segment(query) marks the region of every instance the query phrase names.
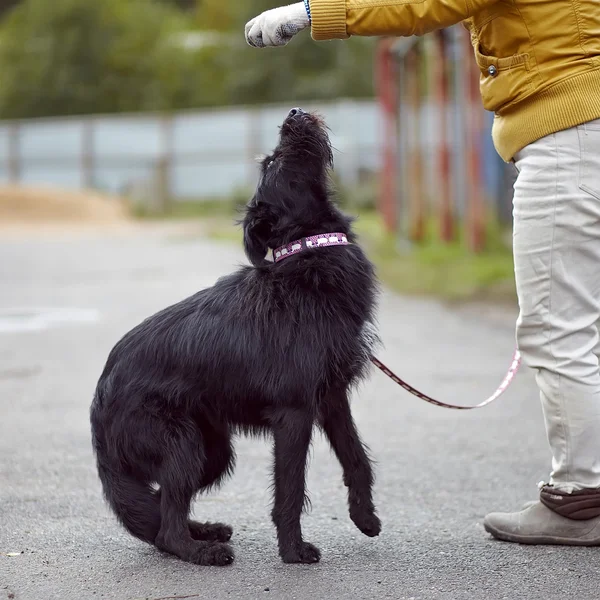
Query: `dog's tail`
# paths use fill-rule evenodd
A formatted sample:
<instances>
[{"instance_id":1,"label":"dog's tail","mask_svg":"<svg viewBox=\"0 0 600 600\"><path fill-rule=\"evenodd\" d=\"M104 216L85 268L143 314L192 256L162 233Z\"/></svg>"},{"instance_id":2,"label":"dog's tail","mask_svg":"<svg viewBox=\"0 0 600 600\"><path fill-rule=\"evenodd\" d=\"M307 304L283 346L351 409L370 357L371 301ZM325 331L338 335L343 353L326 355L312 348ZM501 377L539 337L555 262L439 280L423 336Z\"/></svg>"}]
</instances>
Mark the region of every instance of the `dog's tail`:
<instances>
[{"instance_id":1,"label":"dog's tail","mask_svg":"<svg viewBox=\"0 0 600 600\"><path fill-rule=\"evenodd\" d=\"M133 535L143 541L154 544L161 525L160 500L160 494L144 483L137 480L131 476L108 467L98 460L98 471L106 500L124 527Z\"/></svg>"},{"instance_id":2,"label":"dog's tail","mask_svg":"<svg viewBox=\"0 0 600 600\"><path fill-rule=\"evenodd\" d=\"M95 427L93 422L92 432L93 444L96 456L98 472L106 500L123 526L133 535L143 541L154 544L161 525L160 500L160 492L153 490L149 484L139 480L127 472L118 464L113 464L103 442L100 427Z\"/></svg>"}]
</instances>

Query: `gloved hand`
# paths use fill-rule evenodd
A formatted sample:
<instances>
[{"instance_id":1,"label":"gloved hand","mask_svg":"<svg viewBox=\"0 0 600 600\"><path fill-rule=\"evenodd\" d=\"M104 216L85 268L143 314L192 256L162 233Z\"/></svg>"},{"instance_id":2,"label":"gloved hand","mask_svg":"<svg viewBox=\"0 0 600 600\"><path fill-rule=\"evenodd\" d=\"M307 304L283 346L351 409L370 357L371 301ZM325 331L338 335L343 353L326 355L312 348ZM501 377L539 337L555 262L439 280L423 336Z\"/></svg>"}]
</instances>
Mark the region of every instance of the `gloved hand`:
<instances>
[{"instance_id":1,"label":"gloved hand","mask_svg":"<svg viewBox=\"0 0 600 600\"><path fill-rule=\"evenodd\" d=\"M294 4L273 9L264 12L247 23L245 27L245 35L247 43L252 46L260 48L268 46L284 46L300 31L310 26L310 20L304 2L299 2Z\"/></svg>"}]
</instances>

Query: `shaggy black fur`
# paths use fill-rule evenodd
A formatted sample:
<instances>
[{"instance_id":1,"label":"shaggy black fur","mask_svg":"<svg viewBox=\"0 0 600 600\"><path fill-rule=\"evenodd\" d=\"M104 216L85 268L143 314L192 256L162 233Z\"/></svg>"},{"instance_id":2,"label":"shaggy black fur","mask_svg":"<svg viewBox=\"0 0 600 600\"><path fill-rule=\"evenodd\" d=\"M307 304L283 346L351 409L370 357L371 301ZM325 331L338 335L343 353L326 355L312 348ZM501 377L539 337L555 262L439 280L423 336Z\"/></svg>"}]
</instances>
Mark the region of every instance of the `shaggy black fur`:
<instances>
[{"instance_id":1,"label":"shaggy black fur","mask_svg":"<svg viewBox=\"0 0 600 600\"><path fill-rule=\"evenodd\" d=\"M323 430L342 466L351 519L364 534L375 537L381 531L372 500L373 470L352 418L348 398L349 389L365 376L376 337L373 314L377 290L372 266L357 244L308 250L275 264L264 259L268 250L302 237L327 232L345 232L352 243L351 221L333 205L328 187L328 171L333 159L326 127L317 116L294 108L282 124L279 146L262 163L260 182L243 218L245 251L252 264L220 279L215 285L153 315L124 336L111 351L97 387L91 410L93 444L105 497L121 522L131 534L186 561L203 565L227 565L235 558L228 543L233 531L228 525L195 522L188 519L193 496L219 484L234 468L233 434L272 434L274 441L274 506L271 514L277 530L280 556L287 563L315 563L321 558L318 548L303 540L300 519L306 501L305 478L307 455L315 423Z\"/></svg>"}]
</instances>

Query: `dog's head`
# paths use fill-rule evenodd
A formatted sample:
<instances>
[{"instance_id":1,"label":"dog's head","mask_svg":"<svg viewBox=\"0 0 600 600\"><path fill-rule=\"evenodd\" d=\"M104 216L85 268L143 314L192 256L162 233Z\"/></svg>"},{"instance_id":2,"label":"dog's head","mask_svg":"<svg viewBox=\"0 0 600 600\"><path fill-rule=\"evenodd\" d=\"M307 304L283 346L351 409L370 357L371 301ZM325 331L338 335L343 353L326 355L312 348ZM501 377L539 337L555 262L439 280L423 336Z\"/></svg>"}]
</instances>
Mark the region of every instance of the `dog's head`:
<instances>
[{"instance_id":1,"label":"dog's head","mask_svg":"<svg viewBox=\"0 0 600 600\"><path fill-rule=\"evenodd\" d=\"M334 215L340 217L330 201L328 171L333 162L332 150L326 126L321 118L314 114L295 108L290 111L281 126L279 143L271 154L262 159L260 167L260 177L256 191L246 210L246 214L243 220L245 251L250 261L256 266L264 264L268 249L277 247L306 235L318 233L314 230L332 221Z\"/></svg>"}]
</instances>

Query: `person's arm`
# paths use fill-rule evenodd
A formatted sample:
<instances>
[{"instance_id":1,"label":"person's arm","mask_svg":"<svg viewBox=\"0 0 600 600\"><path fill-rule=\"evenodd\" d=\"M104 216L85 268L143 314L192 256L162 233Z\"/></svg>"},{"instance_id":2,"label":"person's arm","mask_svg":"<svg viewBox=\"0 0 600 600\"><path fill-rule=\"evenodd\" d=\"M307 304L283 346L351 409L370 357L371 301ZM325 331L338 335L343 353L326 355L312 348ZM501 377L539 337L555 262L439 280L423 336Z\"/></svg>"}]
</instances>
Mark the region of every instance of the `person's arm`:
<instances>
[{"instance_id":1,"label":"person's arm","mask_svg":"<svg viewBox=\"0 0 600 600\"><path fill-rule=\"evenodd\" d=\"M406 37L414 35L420 35L454 25L470 17L483 8L497 2L498 0L390 0L384 2L375 2L371 0L310 0L312 36L315 40L344 39L352 35L365 36L378 36L389 35Z\"/></svg>"},{"instance_id":2,"label":"person's arm","mask_svg":"<svg viewBox=\"0 0 600 600\"><path fill-rule=\"evenodd\" d=\"M257 47L285 45L301 30L311 26L313 40L345 39L353 35L366 36L392 35L405 37L423 34L454 25L470 17L483 8L495 4L498 0L307 0L307 1L269 10L250 21L246 26L246 39L249 44Z\"/></svg>"}]
</instances>

